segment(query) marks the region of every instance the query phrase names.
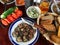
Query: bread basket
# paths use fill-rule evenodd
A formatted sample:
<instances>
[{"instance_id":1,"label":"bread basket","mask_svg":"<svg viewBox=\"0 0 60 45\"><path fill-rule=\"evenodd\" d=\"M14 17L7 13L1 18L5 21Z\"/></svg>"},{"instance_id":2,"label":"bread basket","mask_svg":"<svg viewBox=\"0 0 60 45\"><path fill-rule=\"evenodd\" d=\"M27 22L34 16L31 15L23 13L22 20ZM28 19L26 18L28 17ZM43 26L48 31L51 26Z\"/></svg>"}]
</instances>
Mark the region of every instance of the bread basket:
<instances>
[{"instance_id":1,"label":"bread basket","mask_svg":"<svg viewBox=\"0 0 60 45\"><path fill-rule=\"evenodd\" d=\"M50 36L50 34L46 32L42 33L42 31L40 28L40 34L41 32L43 36L50 42L54 44L55 45L60 45L60 44L58 44L51 40L49 36ZM42 15L43 17L45 14L42 14L38 16L37 20L37 24L38 26L40 21L41 22L40 20ZM48 12L47 14L50 14L54 16L58 16L58 15L54 13Z\"/></svg>"}]
</instances>

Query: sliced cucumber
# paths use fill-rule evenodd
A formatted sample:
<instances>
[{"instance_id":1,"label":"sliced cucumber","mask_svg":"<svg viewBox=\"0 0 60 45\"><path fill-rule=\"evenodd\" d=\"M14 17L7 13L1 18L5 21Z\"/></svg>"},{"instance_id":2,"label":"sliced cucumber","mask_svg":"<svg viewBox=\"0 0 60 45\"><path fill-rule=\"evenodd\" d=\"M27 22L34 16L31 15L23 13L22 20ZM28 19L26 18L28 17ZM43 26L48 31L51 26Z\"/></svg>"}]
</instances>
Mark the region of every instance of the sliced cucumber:
<instances>
[{"instance_id":1,"label":"sliced cucumber","mask_svg":"<svg viewBox=\"0 0 60 45\"><path fill-rule=\"evenodd\" d=\"M9 14L13 14L11 13L18 7L11 7L13 8L9 8L8 10L1 14L1 18L3 19L6 18Z\"/></svg>"}]
</instances>

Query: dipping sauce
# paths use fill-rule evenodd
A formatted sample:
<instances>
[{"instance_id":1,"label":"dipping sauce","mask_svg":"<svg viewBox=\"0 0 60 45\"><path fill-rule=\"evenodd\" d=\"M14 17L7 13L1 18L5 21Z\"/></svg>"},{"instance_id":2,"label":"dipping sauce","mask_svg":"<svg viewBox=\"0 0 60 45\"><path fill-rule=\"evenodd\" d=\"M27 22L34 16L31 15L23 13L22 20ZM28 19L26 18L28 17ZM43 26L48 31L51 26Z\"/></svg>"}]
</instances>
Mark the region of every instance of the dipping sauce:
<instances>
[{"instance_id":1,"label":"dipping sauce","mask_svg":"<svg viewBox=\"0 0 60 45\"><path fill-rule=\"evenodd\" d=\"M57 8L54 4L53 6L53 11L58 14L60 15L60 12L58 12ZM60 3L57 4L60 9Z\"/></svg>"},{"instance_id":2,"label":"dipping sauce","mask_svg":"<svg viewBox=\"0 0 60 45\"><path fill-rule=\"evenodd\" d=\"M25 5L25 1L23 0L16 0L16 5L18 6Z\"/></svg>"}]
</instances>

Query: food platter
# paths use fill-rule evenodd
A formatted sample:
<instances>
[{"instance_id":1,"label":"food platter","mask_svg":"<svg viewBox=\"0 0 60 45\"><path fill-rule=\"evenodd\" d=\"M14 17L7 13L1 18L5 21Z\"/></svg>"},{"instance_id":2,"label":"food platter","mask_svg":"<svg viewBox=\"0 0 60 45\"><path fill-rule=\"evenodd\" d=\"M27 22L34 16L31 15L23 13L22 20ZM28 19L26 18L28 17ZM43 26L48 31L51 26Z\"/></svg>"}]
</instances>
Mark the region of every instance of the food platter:
<instances>
[{"instance_id":1,"label":"food platter","mask_svg":"<svg viewBox=\"0 0 60 45\"><path fill-rule=\"evenodd\" d=\"M50 14L51 16L53 15L53 16L58 16L59 17L57 14L48 12L47 14L44 15L44 14L42 14L43 15L38 17L37 22L37 24L42 26L42 29L40 29L41 31L40 31L42 34L47 40L54 44L54 45L60 45L58 42L60 42L58 38L55 38L55 35L58 37L57 34L54 34L54 31L55 33L59 33L57 31L55 31L55 29L51 29L54 28L54 26L51 26L50 22L51 23L51 21L48 21L48 19L53 20L53 18L49 16ZM42 33L42 29L45 31ZM47 21L42 21L42 20L47 20ZM44 16L47 15L46 18ZM55 21L53 24L56 23ZM56 28L58 27L58 25L56 25L57 27ZM48 13L49 15L47 15ZM40 23L42 23L40 24ZM48 17L47 16L48 16ZM43 17L44 17L44 18ZM40 27L41 28L41 27ZM58 30L58 29L57 30ZM53 36L52 36L53 35Z\"/></svg>"},{"instance_id":2,"label":"food platter","mask_svg":"<svg viewBox=\"0 0 60 45\"><path fill-rule=\"evenodd\" d=\"M24 22L24 23L28 23L29 24L28 22L22 21L21 17L20 19L18 19L13 23L11 25L8 32L9 37L10 41L14 44L15 44L19 45L17 44L21 45L23 44L24 45L24 44L28 45L32 45L37 41L39 37L39 33L37 29L36 32L34 35L35 35L33 39L29 41L24 43L25 42L22 42L18 43L20 42L15 42L17 41L13 38L12 33L15 27L21 23ZM30 21L29 20L29 22L30 22Z\"/></svg>"},{"instance_id":3,"label":"food platter","mask_svg":"<svg viewBox=\"0 0 60 45\"><path fill-rule=\"evenodd\" d=\"M13 4L11 3L15 2L14 5L16 6L11 7L5 11L1 14L0 19L2 25L8 27L9 25L8 35L10 40L13 45L34 45L37 41L39 37L40 32L46 39L47 40L53 44L56 45L60 45L60 11L56 10L59 8L60 8L60 2L59 4L60 1L57 1L58 8L57 8L55 3L54 5L54 2L50 2L46 0L45 2L44 0L42 1L40 0L40 3L36 2L36 4L35 6L34 4L35 2L33 2L31 6L27 7L29 8L24 7L24 9L19 7L23 6L21 7L25 6L25 1L24 0L18 1L20 0L14 0L8 3L6 3L8 5ZM4 5L5 4L5 3L4 4L1 0L0 2ZM50 8L51 10L52 11L49 10ZM26 17L28 18L23 18ZM51 3L51 5L49 4Z\"/></svg>"}]
</instances>

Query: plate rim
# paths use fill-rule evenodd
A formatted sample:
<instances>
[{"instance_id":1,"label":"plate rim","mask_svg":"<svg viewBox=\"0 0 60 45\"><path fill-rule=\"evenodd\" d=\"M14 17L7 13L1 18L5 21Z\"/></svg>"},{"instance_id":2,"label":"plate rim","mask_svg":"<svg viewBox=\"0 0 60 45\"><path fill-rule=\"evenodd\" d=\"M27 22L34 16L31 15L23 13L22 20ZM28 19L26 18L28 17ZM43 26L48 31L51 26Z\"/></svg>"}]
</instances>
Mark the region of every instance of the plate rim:
<instances>
[{"instance_id":1,"label":"plate rim","mask_svg":"<svg viewBox=\"0 0 60 45\"><path fill-rule=\"evenodd\" d=\"M13 2L7 3L7 5L11 4L15 2L15 0L11 1ZM1 3L4 4L4 2L0 0Z\"/></svg>"}]
</instances>

